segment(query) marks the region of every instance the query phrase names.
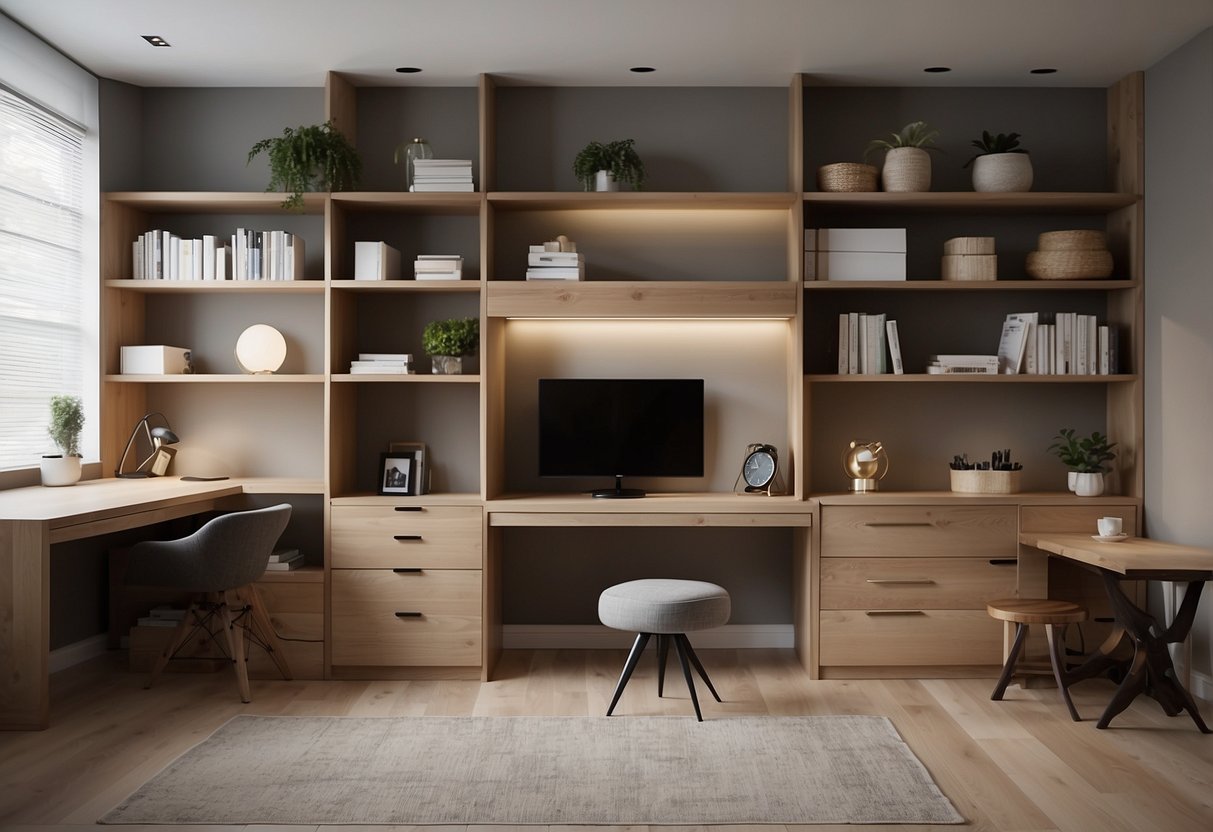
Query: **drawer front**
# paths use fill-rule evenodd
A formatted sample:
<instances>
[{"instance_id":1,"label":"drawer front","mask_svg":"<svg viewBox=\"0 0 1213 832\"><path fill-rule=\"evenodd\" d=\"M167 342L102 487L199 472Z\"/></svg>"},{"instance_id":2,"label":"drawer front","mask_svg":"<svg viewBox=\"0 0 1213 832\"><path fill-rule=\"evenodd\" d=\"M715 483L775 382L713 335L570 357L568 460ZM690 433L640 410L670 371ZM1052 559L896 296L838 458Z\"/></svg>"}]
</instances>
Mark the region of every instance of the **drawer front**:
<instances>
[{"instance_id":1,"label":"drawer front","mask_svg":"<svg viewBox=\"0 0 1213 832\"><path fill-rule=\"evenodd\" d=\"M334 568L384 568L407 567L468 569L481 569L481 508L460 506L412 507L398 512L394 506L333 506L331 510L331 563Z\"/></svg>"},{"instance_id":2,"label":"drawer front","mask_svg":"<svg viewBox=\"0 0 1213 832\"><path fill-rule=\"evenodd\" d=\"M826 610L871 609L984 609L987 601L997 598L1015 597L1018 564L1015 558L980 559L976 558L821 558L821 607Z\"/></svg>"},{"instance_id":3,"label":"drawer front","mask_svg":"<svg viewBox=\"0 0 1213 832\"><path fill-rule=\"evenodd\" d=\"M986 558L1015 557L1017 547L1017 510L1015 506L827 506L822 508L822 557L947 557Z\"/></svg>"},{"instance_id":4,"label":"drawer front","mask_svg":"<svg viewBox=\"0 0 1213 832\"><path fill-rule=\"evenodd\" d=\"M824 666L914 666L937 665L981 665L1000 666L1002 662L1002 622L990 618L984 610L935 610L907 611L903 614L889 614L866 610L825 610L820 613L820 664Z\"/></svg>"},{"instance_id":5,"label":"drawer front","mask_svg":"<svg viewBox=\"0 0 1213 832\"><path fill-rule=\"evenodd\" d=\"M1020 530L1024 532L1045 533L1064 533L1068 532L1098 534L1097 521L1100 517L1110 516L1122 518L1123 532L1136 536L1136 507L1131 504L1127 505L1026 506L1021 507Z\"/></svg>"},{"instance_id":6,"label":"drawer front","mask_svg":"<svg viewBox=\"0 0 1213 832\"><path fill-rule=\"evenodd\" d=\"M481 575L480 570L424 570L402 574L387 570L335 570L331 571L332 663L338 665L371 666L479 666L482 652Z\"/></svg>"}]
</instances>

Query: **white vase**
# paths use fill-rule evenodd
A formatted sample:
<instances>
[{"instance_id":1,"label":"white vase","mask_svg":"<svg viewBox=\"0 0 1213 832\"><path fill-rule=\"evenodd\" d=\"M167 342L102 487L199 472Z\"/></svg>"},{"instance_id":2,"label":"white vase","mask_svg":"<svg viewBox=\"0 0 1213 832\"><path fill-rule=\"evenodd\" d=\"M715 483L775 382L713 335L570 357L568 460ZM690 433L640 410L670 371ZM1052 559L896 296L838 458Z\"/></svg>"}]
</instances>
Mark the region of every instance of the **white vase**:
<instances>
[{"instance_id":1,"label":"white vase","mask_svg":"<svg viewBox=\"0 0 1213 832\"><path fill-rule=\"evenodd\" d=\"M440 356L436 355L432 357L432 374L462 374L462 356Z\"/></svg>"},{"instance_id":2,"label":"white vase","mask_svg":"<svg viewBox=\"0 0 1213 832\"><path fill-rule=\"evenodd\" d=\"M598 170L595 176L595 191L600 192L614 192L619 190L618 183L608 170Z\"/></svg>"},{"instance_id":3,"label":"white vase","mask_svg":"<svg viewBox=\"0 0 1213 832\"><path fill-rule=\"evenodd\" d=\"M1102 472L1078 472L1076 475L1076 483L1075 492L1077 496L1084 497L1100 496L1104 490L1104 476Z\"/></svg>"},{"instance_id":4,"label":"white vase","mask_svg":"<svg viewBox=\"0 0 1213 832\"><path fill-rule=\"evenodd\" d=\"M1076 491L1078 471L1074 470L1067 471L1067 482L1068 490L1072 492Z\"/></svg>"},{"instance_id":5,"label":"white vase","mask_svg":"<svg viewBox=\"0 0 1213 832\"><path fill-rule=\"evenodd\" d=\"M80 479L82 473L81 464L81 458L77 456L48 455L41 458L40 464L41 482L43 486L55 487L75 485Z\"/></svg>"},{"instance_id":6,"label":"white vase","mask_svg":"<svg viewBox=\"0 0 1213 832\"><path fill-rule=\"evenodd\" d=\"M974 161L972 177L973 189L978 192L1025 192L1031 189L1033 174L1030 156L1025 153L999 153L978 156Z\"/></svg>"},{"instance_id":7,"label":"white vase","mask_svg":"<svg viewBox=\"0 0 1213 832\"><path fill-rule=\"evenodd\" d=\"M889 150L886 155L882 172L882 189L887 192L925 192L930 190L931 172L931 160L928 152L922 148L912 147L897 147Z\"/></svg>"}]
</instances>

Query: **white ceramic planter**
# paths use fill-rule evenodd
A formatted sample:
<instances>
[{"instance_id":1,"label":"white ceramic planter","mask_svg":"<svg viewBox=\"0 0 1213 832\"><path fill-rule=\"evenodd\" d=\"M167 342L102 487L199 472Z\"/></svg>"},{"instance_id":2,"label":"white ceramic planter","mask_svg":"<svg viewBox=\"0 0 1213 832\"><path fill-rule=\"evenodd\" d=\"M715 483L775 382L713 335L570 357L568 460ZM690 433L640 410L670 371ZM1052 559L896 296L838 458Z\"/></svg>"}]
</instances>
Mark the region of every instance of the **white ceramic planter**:
<instances>
[{"instance_id":1,"label":"white ceramic planter","mask_svg":"<svg viewBox=\"0 0 1213 832\"><path fill-rule=\"evenodd\" d=\"M1001 153L981 155L976 158L973 165L972 180L974 190L978 192L1025 192L1030 190L1033 180L1033 172L1030 156L1025 153Z\"/></svg>"},{"instance_id":2,"label":"white ceramic planter","mask_svg":"<svg viewBox=\"0 0 1213 832\"><path fill-rule=\"evenodd\" d=\"M595 183L595 191L600 192L614 192L619 190L618 183L610 173L606 170L600 170L596 172Z\"/></svg>"},{"instance_id":3,"label":"white ceramic planter","mask_svg":"<svg viewBox=\"0 0 1213 832\"><path fill-rule=\"evenodd\" d=\"M41 482L43 486L54 487L68 486L76 484L81 479L81 458L77 456L43 456L40 463Z\"/></svg>"},{"instance_id":4,"label":"white ceramic planter","mask_svg":"<svg viewBox=\"0 0 1213 832\"><path fill-rule=\"evenodd\" d=\"M1076 491L1078 471L1073 470L1067 471L1067 482L1068 490L1072 492Z\"/></svg>"},{"instance_id":5,"label":"white ceramic planter","mask_svg":"<svg viewBox=\"0 0 1213 832\"><path fill-rule=\"evenodd\" d=\"M1100 472L1091 473L1077 472L1076 475L1075 492L1077 496L1084 497L1089 497L1100 496L1104 490L1104 474Z\"/></svg>"},{"instance_id":6,"label":"white ceramic planter","mask_svg":"<svg viewBox=\"0 0 1213 832\"><path fill-rule=\"evenodd\" d=\"M928 151L915 147L899 147L888 150L882 171L882 189L887 192L925 192L930 190L931 172L931 160Z\"/></svg>"}]
</instances>

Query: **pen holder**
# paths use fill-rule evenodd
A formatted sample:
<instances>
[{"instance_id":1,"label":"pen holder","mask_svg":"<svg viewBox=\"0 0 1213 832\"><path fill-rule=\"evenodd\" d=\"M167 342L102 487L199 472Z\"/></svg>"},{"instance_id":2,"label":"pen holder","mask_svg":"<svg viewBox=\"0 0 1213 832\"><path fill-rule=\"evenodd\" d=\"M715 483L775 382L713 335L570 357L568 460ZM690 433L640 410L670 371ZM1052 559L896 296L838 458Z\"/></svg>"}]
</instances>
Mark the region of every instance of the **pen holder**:
<instances>
[{"instance_id":1,"label":"pen holder","mask_svg":"<svg viewBox=\"0 0 1213 832\"><path fill-rule=\"evenodd\" d=\"M1019 492L1022 470L1003 471L999 470L962 470L950 469L951 491L961 493L986 494L1013 494Z\"/></svg>"}]
</instances>

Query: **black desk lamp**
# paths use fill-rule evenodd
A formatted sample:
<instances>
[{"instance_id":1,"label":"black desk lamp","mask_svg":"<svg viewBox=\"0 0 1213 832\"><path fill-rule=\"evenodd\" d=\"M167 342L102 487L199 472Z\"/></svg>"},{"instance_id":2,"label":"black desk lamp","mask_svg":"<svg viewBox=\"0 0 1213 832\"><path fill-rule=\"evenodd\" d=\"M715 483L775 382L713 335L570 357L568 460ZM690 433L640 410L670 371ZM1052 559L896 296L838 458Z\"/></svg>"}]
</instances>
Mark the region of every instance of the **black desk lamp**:
<instances>
[{"instance_id":1,"label":"black desk lamp","mask_svg":"<svg viewBox=\"0 0 1213 832\"><path fill-rule=\"evenodd\" d=\"M176 451L166 446L178 443L179 439L169 426L166 418L161 412L153 412L145 415L137 422L128 440L115 475L120 478L143 478L161 476L165 473ZM126 461L141 431L151 451L136 467L133 471L124 471ZM164 425L151 428L149 421L154 416L158 416Z\"/></svg>"}]
</instances>

